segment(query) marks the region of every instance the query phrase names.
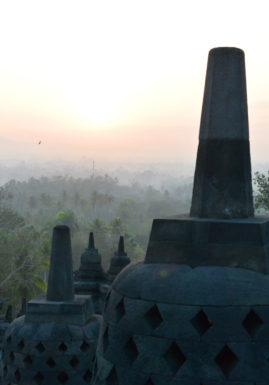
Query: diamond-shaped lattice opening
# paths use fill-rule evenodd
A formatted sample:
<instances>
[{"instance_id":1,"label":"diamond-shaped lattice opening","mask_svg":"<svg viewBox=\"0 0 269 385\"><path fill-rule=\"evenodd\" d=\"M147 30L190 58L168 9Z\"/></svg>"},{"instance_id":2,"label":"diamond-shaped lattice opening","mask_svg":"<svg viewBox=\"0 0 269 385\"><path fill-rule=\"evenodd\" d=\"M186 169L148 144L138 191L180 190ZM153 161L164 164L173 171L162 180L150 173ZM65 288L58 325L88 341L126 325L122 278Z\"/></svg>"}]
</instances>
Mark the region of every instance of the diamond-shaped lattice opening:
<instances>
[{"instance_id":1,"label":"diamond-shaped lattice opening","mask_svg":"<svg viewBox=\"0 0 269 385\"><path fill-rule=\"evenodd\" d=\"M154 306L150 308L148 312L144 315L144 317L147 323L152 330L156 329L163 321L163 319L160 313L157 305L155 304Z\"/></svg>"},{"instance_id":2,"label":"diamond-shaped lattice opening","mask_svg":"<svg viewBox=\"0 0 269 385\"><path fill-rule=\"evenodd\" d=\"M14 362L15 358L15 356L13 352L11 352L9 356L11 362Z\"/></svg>"},{"instance_id":3,"label":"diamond-shaped lattice opening","mask_svg":"<svg viewBox=\"0 0 269 385\"><path fill-rule=\"evenodd\" d=\"M22 339L18 344L18 348L21 350L24 348L25 344L24 345L24 340Z\"/></svg>"},{"instance_id":4,"label":"diamond-shaped lattice opening","mask_svg":"<svg viewBox=\"0 0 269 385\"><path fill-rule=\"evenodd\" d=\"M200 310L196 315L195 317L190 320L192 321L190 321L201 337L212 325L212 321L211 321L203 310Z\"/></svg>"},{"instance_id":5,"label":"diamond-shaped lattice opening","mask_svg":"<svg viewBox=\"0 0 269 385\"><path fill-rule=\"evenodd\" d=\"M47 361L46 362L47 365L52 368L56 366L56 362L54 361L52 357L49 357Z\"/></svg>"},{"instance_id":6,"label":"diamond-shaped lattice opening","mask_svg":"<svg viewBox=\"0 0 269 385\"><path fill-rule=\"evenodd\" d=\"M118 385L118 378L117 373L115 367L113 367L110 372L106 380L106 385Z\"/></svg>"},{"instance_id":7,"label":"diamond-shaped lattice opening","mask_svg":"<svg viewBox=\"0 0 269 385\"><path fill-rule=\"evenodd\" d=\"M242 323L243 326L251 337L253 338L258 330L261 326L263 323L263 321L259 315L252 309L251 309L247 315Z\"/></svg>"},{"instance_id":8,"label":"diamond-shaped lattice opening","mask_svg":"<svg viewBox=\"0 0 269 385\"><path fill-rule=\"evenodd\" d=\"M40 342L36 345L36 349L41 353L45 351L45 349L44 345Z\"/></svg>"},{"instance_id":9,"label":"diamond-shaped lattice opening","mask_svg":"<svg viewBox=\"0 0 269 385\"><path fill-rule=\"evenodd\" d=\"M66 344L62 342L59 346L58 349L59 351L63 352L63 353L67 351L68 348Z\"/></svg>"},{"instance_id":10,"label":"diamond-shaped lattice opening","mask_svg":"<svg viewBox=\"0 0 269 385\"><path fill-rule=\"evenodd\" d=\"M69 362L69 363L73 368L77 366L79 363L79 361L77 357L75 355Z\"/></svg>"},{"instance_id":11,"label":"diamond-shaped lattice opening","mask_svg":"<svg viewBox=\"0 0 269 385\"><path fill-rule=\"evenodd\" d=\"M155 385L151 378L150 377L144 385Z\"/></svg>"},{"instance_id":12,"label":"diamond-shaped lattice opening","mask_svg":"<svg viewBox=\"0 0 269 385\"><path fill-rule=\"evenodd\" d=\"M218 365L226 377L228 378L232 370L234 369L237 364L239 360L237 357L227 345L226 344L217 356L216 356L215 360Z\"/></svg>"},{"instance_id":13,"label":"diamond-shaped lattice opening","mask_svg":"<svg viewBox=\"0 0 269 385\"><path fill-rule=\"evenodd\" d=\"M128 340L127 344L124 347L124 351L128 361L130 365L134 362L137 357L139 353L136 345L132 337Z\"/></svg>"},{"instance_id":14,"label":"diamond-shaped lattice opening","mask_svg":"<svg viewBox=\"0 0 269 385\"><path fill-rule=\"evenodd\" d=\"M68 379L69 381L69 376L66 374L68 373L62 372L57 376L59 377L57 377L60 383L63 384L67 383Z\"/></svg>"},{"instance_id":15,"label":"diamond-shaped lattice opening","mask_svg":"<svg viewBox=\"0 0 269 385\"><path fill-rule=\"evenodd\" d=\"M107 326L103 335L103 348L104 352L107 350L109 343L108 331L108 327Z\"/></svg>"},{"instance_id":16,"label":"diamond-shaped lattice opening","mask_svg":"<svg viewBox=\"0 0 269 385\"><path fill-rule=\"evenodd\" d=\"M120 302L119 302L115 308L116 316L116 321L118 322L122 319L126 312L125 311L124 299L122 298Z\"/></svg>"},{"instance_id":17,"label":"diamond-shaped lattice opening","mask_svg":"<svg viewBox=\"0 0 269 385\"><path fill-rule=\"evenodd\" d=\"M164 358L167 363L168 366L173 374L176 374L178 370L179 370L186 360L186 358L181 350L175 342L173 342L167 351L164 355Z\"/></svg>"},{"instance_id":18,"label":"diamond-shaped lattice opening","mask_svg":"<svg viewBox=\"0 0 269 385\"><path fill-rule=\"evenodd\" d=\"M43 383L44 379L44 375L40 372L39 372L35 375L34 379L35 383L39 385L41 385Z\"/></svg>"},{"instance_id":19,"label":"diamond-shaped lattice opening","mask_svg":"<svg viewBox=\"0 0 269 385\"><path fill-rule=\"evenodd\" d=\"M83 377L83 379L84 379L86 383L90 383L92 378L92 374L90 370L87 370Z\"/></svg>"},{"instance_id":20,"label":"diamond-shaped lattice opening","mask_svg":"<svg viewBox=\"0 0 269 385\"><path fill-rule=\"evenodd\" d=\"M19 370L17 369L14 374L17 382L21 380L21 374Z\"/></svg>"},{"instance_id":21,"label":"diamond-shaped lattice opening","mask_svg":"<svg viewBox=\"0 0 269 385\"><path fill-rule=\"evenodd\" d=\"M33 363L33 361L31 357L32 356L27 355L24 359L24 361L23 359L24 363L29 364L29 365Z\"/></svg>"},{"instance_id":22,"label":"diamond-shaped lattice opening","mask_svg":"<svg viewBox=\"0 0 269 385\"><path fill-rule=\"evenodd\" d=\"M85 341L84 340L80 347L80 350L83 352L85 352L89 350L90 349L90 345Z\"/></svg>"}]
</instances>

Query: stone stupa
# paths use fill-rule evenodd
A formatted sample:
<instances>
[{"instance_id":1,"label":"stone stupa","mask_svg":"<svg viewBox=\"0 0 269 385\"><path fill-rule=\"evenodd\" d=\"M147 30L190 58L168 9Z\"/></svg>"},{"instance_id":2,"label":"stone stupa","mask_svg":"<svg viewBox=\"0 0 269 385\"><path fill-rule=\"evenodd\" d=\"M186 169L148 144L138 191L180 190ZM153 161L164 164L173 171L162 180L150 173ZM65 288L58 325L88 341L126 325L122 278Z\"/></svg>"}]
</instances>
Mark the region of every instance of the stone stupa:
<instances>
[{"instance_id":1,"label":"stone stupa","mask_svg":"<svg viewBox=\"0 0 269 385\"><path fill-rule=\"evenodd\" d=\"M130 263L130 259L127 254L125 250L124 243L124 237L120 236L119 242L118 244L118 248L117 252L115 252L111 259L110 264L110 266L107 272L107 276L109 281L112 282L121 271L124 267L125 267Z\"/></svg>"},{"instance_id":2,"label":"stone stupa","mask_svg":"<svg viewBox=\"0 0 269 385\"><path fill-rule=\"evenodd\" d=\"M6 331L3 350L3 384L20 385L55 385L59 384L78 385L89 384L91 380L101 317L94 314L94 310L91 296L81 295L74 295L72 258L70 232L68 226L56 226L53 232L52 247L48 285L46 296L42 296L28 302L25 315L14 320Z\"/></svg>"},{"instance_id":3,"label":"stone stupa","mask_svg":"<svg viewBox=\"0 0 269 385\"><path fill-rule=\"evenodd\" d=\"M240 48L213 48L209 54L201 121L199 142L190 215L154 220L145 260L128 266L118 275L106 300L100 337L97 349L97 365L94 376L93 385L117 384L128 385L268 385L269 377L269 218L254 217L252 190L244 53Z\"/></svg>"},{"instance_id":4,"label":"stone stupa","mask_svg":"<svg viewBox=\"0 0 269 385\"><path fill-rule=\"evenodd\" d=\"M93 302L96 315L97 314L102 314L103 306L105 297L109 288L107 281L106 275L102 267L102 258L96 247L95 249L94 236L93 232L90 232L88 246L82 254L81 257L81 261L79 269L75 274L75 279L74 283L75 293L78 294L91 295Z\"/></svg>"}]
</instances>

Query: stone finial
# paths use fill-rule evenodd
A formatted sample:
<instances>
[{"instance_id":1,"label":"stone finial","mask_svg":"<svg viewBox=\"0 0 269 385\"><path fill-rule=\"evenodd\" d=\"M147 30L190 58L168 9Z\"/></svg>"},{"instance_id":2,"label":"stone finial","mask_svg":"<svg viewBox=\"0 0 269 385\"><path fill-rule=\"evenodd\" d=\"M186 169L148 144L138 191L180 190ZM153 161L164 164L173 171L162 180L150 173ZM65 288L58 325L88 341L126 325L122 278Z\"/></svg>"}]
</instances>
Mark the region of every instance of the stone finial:
<instances>
[{"instance_id":1,"label":"stone finial","mask_svg":"<svg viewBox=\"0 0 269 385\"><path fill-rule=\"evenodd\" d=\"M213 49L209 53L200 128L199 145L198 149L194 182L192 202L190 214L192 217L229 219L238 218L246 218L254 216L251 177L251 170L249 140L247 98L244 52L238 48L222 47Z\"/></svg>"},{"instance_id":2,"label":"stone finial","mask_svg":"<svg viewBox=\"0 0 269 385\"><path fill-rule=\"evenodd\" d=\"M111 259L110 265L109 269L107 273L109 281L113 281L118 274L119 274L122 269L130 263L130 259L125 251L124 244L124 238L125 237L121 236L120 237L118 245L118 250Z\"/></svg>"},{"instance_id":3,"label":"stone finial","mask_svg":"<svg viewBox=\"0 0 269 385\"><path fill-rule=\"evenodd\" d=\"M47 301L70 301L74 300L73 276L73 272L72 255L71 246L70 231L68 227L63 225L58 226L54 227L53 232L52 247L48 282L47 297Z\"/></svg>"},{"instance_id":4,"label":"stone finial","mask_svg":"<svg viewBox=\"0 0 269 385\"><path fill-rule=\"evenodd\" d=\"M27 304L26 297L23 297L20 311L18 312L17 317L18 317L22 316L26 314L26 308Z\"/></svg>"},{"instance_id":5,"label":"stone finial","mask_svg":"<svg viewBox=\"0 0 269 385\"><path fill-rule=\"evenodd\" d=\"M90 232L89 237L89 241L88 248L91 249L95 249L94 238L93 232Z\"/></svg>"},{"instance_id":6,"label":"stone finial","mask_svg":"<svg viewBox=\"0 0 269 385\"><path fill-rule=\"evenodd\" d=\"M119 256L123 256L127 255L125 251L124 242L124 237L122 236L120 236L118 247L118 254Z\"/></svg>"},{"instance_id":7,"label":"stone finial","mask_svg":"<svg viewBox=\"0 0 269 385\"><path fill-rule=\"evenodd\" d=\"M10 323L12 322L13 318L13 309L12 305L8 305L8 306L5 316L5 322Z\"/></svg>"}]
</instances>

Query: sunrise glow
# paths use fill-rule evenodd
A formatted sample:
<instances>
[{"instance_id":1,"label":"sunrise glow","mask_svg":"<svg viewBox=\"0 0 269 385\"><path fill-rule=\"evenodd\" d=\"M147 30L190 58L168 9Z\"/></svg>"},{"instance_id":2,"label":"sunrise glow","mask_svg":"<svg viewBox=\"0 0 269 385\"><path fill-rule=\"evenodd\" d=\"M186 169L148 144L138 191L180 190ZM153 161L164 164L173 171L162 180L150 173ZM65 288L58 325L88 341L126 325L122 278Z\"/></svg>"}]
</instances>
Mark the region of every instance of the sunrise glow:
<instances>
[{"instance_id":1,"label":"sunrise glow","mask_svg":"<svg viewBox=\"0 0 269 385\"><path fill-rule=\"evenodd\" d=\"M200 1L157 0L129 1L124 0L76 1L51 0L44 2L33 0L10 0L0 3L0 32L1 36L0 65L0 136L2 140L1 155L10 157L23 156L24 151L41 157L42 151L49 156L83 156L88 154L108 159L173 160L186 159L194 161L197 143L207 57L210 48L218 46L236 46L245 50L246 55L251 143L254 159L266 160L269 143L268 129L269 121L269 63L267 13L262 11L266 5L266 1L258 1L254 9L250 3L228 0L220 10L220 4L212 0ZM45 148L36 150L35 143L42 138Z\"/></svg>"}]
</instances>

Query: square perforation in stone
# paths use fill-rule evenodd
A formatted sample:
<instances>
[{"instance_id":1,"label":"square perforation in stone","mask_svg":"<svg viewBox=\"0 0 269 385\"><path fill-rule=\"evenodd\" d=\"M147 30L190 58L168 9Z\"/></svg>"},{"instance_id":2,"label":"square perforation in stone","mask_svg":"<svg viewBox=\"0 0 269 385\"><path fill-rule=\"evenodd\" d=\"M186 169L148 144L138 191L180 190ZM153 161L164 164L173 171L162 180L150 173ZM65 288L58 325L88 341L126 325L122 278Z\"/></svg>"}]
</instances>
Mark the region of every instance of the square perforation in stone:
<instances>
[{"instance_id":1,"label":"square perforation in stone","mask_svg":"<svg viewBox=\"0 0 269 385\"><path fill-rule=\"evenodd\" d=\"M47 365L52 368L56 366L56 363L52 357L49 357L47 361L46 362Z\"/></svg>"},{"instance_id":2,"label":"square perforation in stone","mask_svg":"<svg viewBox=\"0 0 269 385\"><path fill-rule=\"evenodd\" d=\"M215 360L217 364L220 368L224 374L226 378L228 378L230 374L235 367L239 361L239 359L238 358L228 346L229 345L225 345L216 357Z\"/></svg>"},{"instance_id":3,"label":"square perforation in stone","mask_svg":"<svg viewBox=\"0 0 269 385\"><path fill-rule=\"evenodd\" d=\"M128 361L131 366L136 359L139 353L136 345L132 337L128 340L128 341L124 347L124 351Z\"/></svg>"},{"instance_id":4,"label":"square perforation in stone","mask_svg":"<svg viewBox=\"0 0 269 385\"><path fill-rule=\"evenodd\" d=\"M151 378L150 377L144 385L155 385Z\"/></svg>"},{"instance_id":5,"label":"square perforation in stone","mask_svg":"<svg viewBox=\"0 0 269 385\"><path fill-rule=\"evenodd\" d=\"M62 384L66 384L68 382L69 378L68 374L65 372L61 372L58 376L58 378L57 376L59 382Z\"/></svg>"},{"instance_id":6,"label":"square perforation in stone","mask_svg":"<svg viewBox=\"0 0 269 385\"><path fill-rule=\"evenodd\" d=\"M27 355L23 360L23 362L29 365L30 365L34 362L33 361L30 355Z\"/></svg>"},{"instance_id":7,"label":"square perforation in stone","mask_svg":"<svg viewBox=\"0 0 269 385\"><path fill-rule=\"evenodd\" d=\"M73 356L71 360L69 362L70 366L74 368L78 365L79 365L79 361L77 357L75 356Z\"/></svg>"},{"instance_id":8,"label":"square perforation in stone","mask_svg":"<svg viewBox=\"0 0 269 385\"><path fill-rule=\"evenodd\" d=\"M178 343L173 342L169 348L163 356L169 368L173 374L174 376L186 361L186 357L185 356L177 344Z\"/></svg>"},{"instance_id":9,"label":"square perforation in stone","mask_svg":"<svg viewBox=\"0 0 269 385\"><path fill-rule=\"evenodd\" d=\"M196 315L196 316L192 318L190 322L197 331L199 334L201 336L206 333L208 329L212 326L213 323L212 322L204 311L201 309Z\"/></svg>"},{"instance_id":10,"label":"square perforation in stone","mask_svg":"<svg viewBox=\"0 0 269 385\"><path fill-rule=\"evenodd\" d=\"M92 374L90 370L87 370L83 377L83 378L86 383L90 383L92 378Z\"/></svg>"},{"instance_id":11,"label":"square perforation in stone","mask_svg":"<svg viewBox=\"0 0 269 385\"><path fill-rule=\"evenodd\" d=\"M45 351L45 347L40 341L35 347L39 353L43 353Z\"/></svg>"},{"instance_id":12,"label":"square perforation in stone","mask_svg":"<svg viewBox=\"0 0 269 385\"><path fill-rule=\"evenodd\" d=\"M156 304L150 308L144 316L144 318L146 322L151 329L152 330L156 329L163 321L163 319L157 305Z\"/></svg>"},{"instance_id":13,"label":"square perforation in stone","mask_svg":"<svg viewBox=\"0 0 269 385\"><path fill-rule=\"evenodd\" d=\"M83 341L83 342L80 347L80 350L83 352L87 352L90 348L89 342L88 344L86 341Z\"/></svg>"},{"instance_id":14,"label":"square perforation in stone","mask_svg":"<svg viewBox=\"0 0 269 385\"><path fill-rule=\"evenodd\" d=\"M40 372L38 372L34 377L33 379L36 384L41 385L44 381L44 377L45 379L44 375Z\"/></svg>"},{"instance_id":15,"label":"square perforation in stone","mask_svg":"<svg viewBox=\"0 0 269 385\"><path fill-rule=\"evenodd\" d=\"M14 374L15 376L16 381L19 382L21 379L21 374L19 370L20 369L17 369Z\"/></svg>"},{"instance_id":16,"label":"square perforation in stone","mask_svg":"<svg viewBox=\"0 0 269 385\"><path fill-rule=\"evenodd\" d=\"M65 353L68 349L67 345L63 342L59 345L58 349L59 351Z\"/></svg>"},{"instance_id":17,"label":"square perforation in stone","mask_svg":"<svg viewBox=\"0 0 269 385\"><path fill-rule=\"evenodd\" d=\"M264 322L263 321L259 315L252 309L251 309L245 318L242 323L243 326L251 337L254 338L257 332L260 328Z\"/></svg>"}]
</instances>

